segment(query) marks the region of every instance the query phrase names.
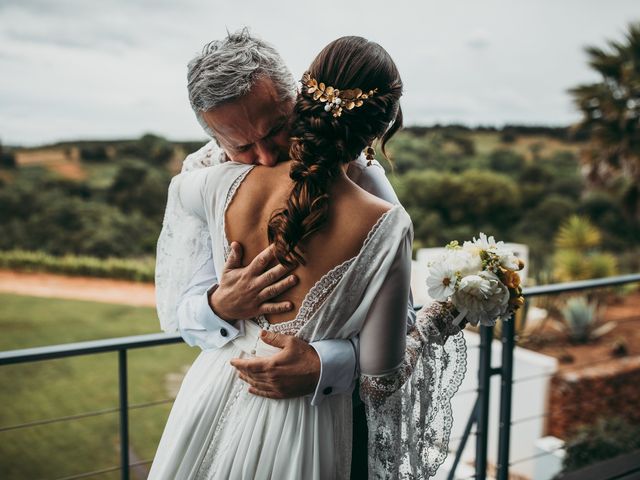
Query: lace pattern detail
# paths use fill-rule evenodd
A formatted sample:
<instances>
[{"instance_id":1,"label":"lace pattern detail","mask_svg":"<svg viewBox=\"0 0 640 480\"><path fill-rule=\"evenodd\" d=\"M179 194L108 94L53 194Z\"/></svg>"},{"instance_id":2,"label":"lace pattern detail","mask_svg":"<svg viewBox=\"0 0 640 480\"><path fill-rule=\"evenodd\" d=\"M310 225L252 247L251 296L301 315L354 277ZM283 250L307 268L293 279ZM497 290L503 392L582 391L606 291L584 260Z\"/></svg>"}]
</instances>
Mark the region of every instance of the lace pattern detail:
<instances>
[{"instance_id":1,"label":"lace pattern detail","mask_svg":"<svg viewBox=\"0 0 640 480\"><path fill-rule=\"evenodd\" d=\"M393 209L400 208L395 206L383 214L375 223L368 233L358 254L334 268L336 272L330 271L324 275L330 277L325 285L323 277L306 295L311 299L307 308L303 310L307 299L306 297L298 314L304 314L304 321L296 323L296 330L292 329L293 334L303 337L305 340L310 341L307 337L321 319L313 316L319 309L352 265L357 259L361 260L361 264L366 265L370 263L369 259L376 253L367 248L367 247L374 235L379 234L384 235L383 225L385 220ZM354 301L350 296L349 289L344 292L345 297L344 302L348 304Z\"/></svg>"},{"instance_id":2,"label":"lace pattern detail","mask_svg":"<svg viewBox=\"0 0 640 480\"><path fill-rule=\"evenodd\" d=\"M188 155L183 162L181 172L182 173L219 164L225 162L225 154L216 143L215 140L211 140L198 150Z\"/></svg>"},{"instance_id":3,"label":"lace pattern detail","mask_svg":"<svg viewBox=\"0 0 640 480\"><path fill-rule=\"evenodd\" d=\"M226 224L225 220L226 212L238 189L241 184L248 174L250 172L253 170L253 166L240 175L235 179L227 193L223 210L222 220L223 244L224 257L225 261L227 260L231 250L230 247L230 243L226 235Z\"/></svg>"},{"instance_id":4,"label":"lace pattern detail","mask_svg":"<svg viewBox=\"0 0 640 480\"><path fill-rule=\"evenodd\" d=\"M212 140L198 150L187 156L183 162L181 173L173 178L168 189L167 202L162 228L157 244L155 281L156 301L158 315L162 329L166 332L172 333L178 331L177 308L180 296L188 286L194 274L211 261L212 244L207 222L186 211L179 198L180 185L184 177L182 173L214 165L224 161L224 152L217 146L216 141Z\"/></svg>"},{"instance_id":5,"label":"lace pattern detail","mask_svg":"<svg viewBox=\"0 0 640 480\"><path fill-rule=\"evenodd\" d=\"M391 210L389 210L381 216L367 234L360 251L357 255L332 268L319 279L306 294L295 318L291 320L270 325L264 316L257 317L253 320L262 328L277 333L295 336L299 334L302 328L310 325L310 320L331 294L342 278L356 260L363 255L367 255L368 250L365 248L375 233L376 233ZM225 235L225 260L227 257L228 242Z\"/></svg>"},{"instance_id":6,"label":"lace pattern detail","mask_svg":"<svg viewBox=\"0 0 640 480\"><path fill-rule=\"evenodd\" d=\"M291 335L296 335L331 294L345 273L356 259L352 258L335 267L321 277L308 292L303 301L296 317L292 320L275 324L269 324L269 330L277 333Z\"/></svg>"},{"instance_id":7,"label":"lace pattern detail","mask_svg":"<svg viewBox=\"0 0 640 480\"><path fill-rule=\"evenodd\" d=\"M307 293L296 316L293 320L276 324L270 325L270 330L279 333L291 335L299 335L304 326L305 330L309 327L313 328L312 322L315 324L320 320L317 317L312 321L313 316L320 308L333 291L344 275L358 258L369 255L374 255L366 247L374 236L379 230L384 221L392 210L392 208L380 216L376 222L369 231L357 255L336 266L320 278ZM345 302L349 302L348 298Z\"/></svg>"},{"instance_id":8,"label":"lace pattern detail","mask_svg":"<svg viewBox=\"0 0 640 480\"><path fill-rule=\"evenodd\" d=\"M360 396L365 401L369 434L369 478L396 479L415 479L433 476L448 454L448 445L452 424L451 399L461 384L466 370L466 345L460 329L452 324L455 311L450 304L436 302L426 307L419 312L415 325L407 336L407 345L404 362L394 373L381 376L361 375Z\"/></svg>"},{"instance_id":9,"label":"lace pattern detail","mask_svg":"<svg viewBox=\"0 0 640 480\"><path fill-rule=\"evenodd\" d=\"M243 390L243 382L236 381L233 394L229 400L225 405L221 414L206 452L195 476L195 480L207 480L215 477L215 466L214 459L220 449L221 443L219 437L225 425L230 414L231 409L236 405L239 396Z\"/></svg>"},{"instance_id":10,"label":"lace pattern detail","mask_svg":"<svg viewBox=\"0 0 640 480\"><path fill-rule=\"evenodd\" d=\"M178 174L170 183L162 229L157 243L155 280L156 292L156 303L158 315L162 329L169 333L178 331L177 312L177 307L180 295L188 285L194 273L201 269L210 260L211 242L209 230L206 222L185 210L179 198L180 181L184 178Z\"/></svg>"}]
</instances>

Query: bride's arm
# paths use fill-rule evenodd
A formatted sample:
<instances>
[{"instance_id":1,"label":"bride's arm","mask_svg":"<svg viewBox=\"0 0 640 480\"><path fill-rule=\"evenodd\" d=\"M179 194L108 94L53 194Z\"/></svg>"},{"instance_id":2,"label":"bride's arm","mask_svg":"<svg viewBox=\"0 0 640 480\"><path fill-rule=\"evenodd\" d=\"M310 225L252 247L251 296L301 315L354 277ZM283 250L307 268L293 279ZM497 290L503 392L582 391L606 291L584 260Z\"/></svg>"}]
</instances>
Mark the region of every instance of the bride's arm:
<instances>
[{"instance_id":1,"label":"bride's arm","mask_svg":"<svg viewBox=\"0 0 640 480\"><path fill-rule=\"evenodd\" d=\"M393 382L400 375L404 363L407 339L407 316L406 312L407 300L410 294L411 252L411 237L410 232L403 240L397 251L394 261L370 309L359 337L360 394L365 403L378 395L377 389L381 387L381 380Z\"/></svg>"},{"instance_id":2,"label":"bride's arm","mask_svg":"<svg viewBox=\"0 0 640 480\"><path fill-rule=\"evenodd\" d=\"M411 244L408 240L398 251L391 269L372 305L360 335L360 395L365 405L368 433L368 456L369 478L397 479L426 478L432 477L446 457L452 422L450 401L461 383L466 369L466 349L463 336L458 334L460 329L451 323L456 313L448 304L435 302L422 309L418 314L415 325L407 327L403 306L409 287Z\"/></svg>"}]
</instances>

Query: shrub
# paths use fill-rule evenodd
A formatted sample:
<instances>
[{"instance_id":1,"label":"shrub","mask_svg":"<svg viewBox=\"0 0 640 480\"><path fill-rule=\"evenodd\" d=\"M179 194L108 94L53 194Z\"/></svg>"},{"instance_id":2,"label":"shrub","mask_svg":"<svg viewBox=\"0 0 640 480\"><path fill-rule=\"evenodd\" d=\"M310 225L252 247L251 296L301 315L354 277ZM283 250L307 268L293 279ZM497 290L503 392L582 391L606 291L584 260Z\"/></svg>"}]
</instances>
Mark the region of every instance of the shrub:
<instances>
[{"instance_id":1,"label":"shrub","mask_svg":"<svg viewBox=\"0 0 640 480\"><path fill-rule=\"evenodd\" d=\"M563 473L571 471L612 458L621 454L628 453L640 448L640 425L631 424L625 419L618 417L600 418L595 424L581 427L568 439L565 445L566 454L563 461Z\"/></svg>"},{"instance_id":2,"label":"shrub","mask_svg":"<svg viewBox=\"0 0 640 480\"><path fill-rule=\"evenodd\" d=\"M8 251L0 251L0 268L31 272L36 271L56 273L77 276L86 276L123 279L146 282L152 282L154 278L155 261L154 257L143 257L135 259L109 258L103 259L87 256L77 256L73 255L55 256L39 251L10 250Z\"/></svg>"}]
</instances>

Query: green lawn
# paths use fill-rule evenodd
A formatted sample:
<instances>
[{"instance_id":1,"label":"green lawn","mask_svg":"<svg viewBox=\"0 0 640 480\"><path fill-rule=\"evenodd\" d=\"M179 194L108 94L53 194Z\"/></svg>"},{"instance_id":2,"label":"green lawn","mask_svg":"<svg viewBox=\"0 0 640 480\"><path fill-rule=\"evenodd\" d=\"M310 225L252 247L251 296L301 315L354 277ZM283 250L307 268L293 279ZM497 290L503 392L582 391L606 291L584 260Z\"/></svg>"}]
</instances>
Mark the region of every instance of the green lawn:
<instances>
[{"instance_id":1,"label":"green lawn","mask_svg":"<svg viewBox=\"0 0 640 480\"><path fill-rule=\"evenodd\" d=\"M118 405L117 353L105 353L79 357L0 367L0 427L112 408ZM55 479L119 465L119 435L118 412L102 415L0 432L0 476L4 479ZM59 300L0 294L0 350L4 350L158 332L160 327L154 309L79 301ZM195 359L199 351L182 344L133 350L128 353L129 381L129 402L133 404L170 398L167 374L180 372ZM132 450L139 461L152 458L171 406L169 404L130 410L130 437ZM116 472L90 478L111 479L120 478Z\"/></svg>"}]
</instances>

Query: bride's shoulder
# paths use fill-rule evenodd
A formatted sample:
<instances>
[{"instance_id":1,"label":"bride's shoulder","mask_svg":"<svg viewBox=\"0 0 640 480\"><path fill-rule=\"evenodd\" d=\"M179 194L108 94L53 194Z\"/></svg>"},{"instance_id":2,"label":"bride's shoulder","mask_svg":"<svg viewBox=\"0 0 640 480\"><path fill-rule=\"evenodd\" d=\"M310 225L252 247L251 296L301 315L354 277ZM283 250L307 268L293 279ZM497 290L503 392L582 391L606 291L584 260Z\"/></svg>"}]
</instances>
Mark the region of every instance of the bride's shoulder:
<instances>
[{"instance_id":1,"label":"bride's shoulder","mask_svg":"<svg viewBox=\"0 0 640 480\"><path fill-rule=\"evenodd\" d=\"M232 188L236 180L244 176L254 166L231 162L226 162L221 164L206 166L183 172L175 178L179 178L179 183L181 191L188 190L199 191L201 194L209 196Z\"/></svg>"}]
</instances>

